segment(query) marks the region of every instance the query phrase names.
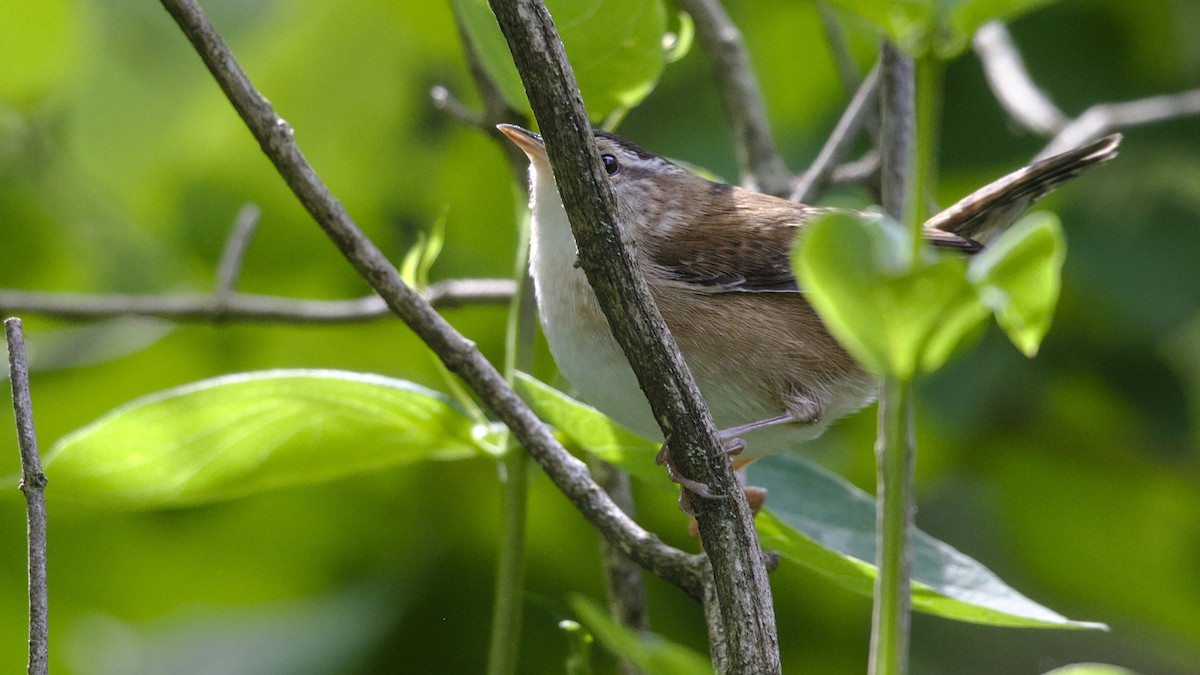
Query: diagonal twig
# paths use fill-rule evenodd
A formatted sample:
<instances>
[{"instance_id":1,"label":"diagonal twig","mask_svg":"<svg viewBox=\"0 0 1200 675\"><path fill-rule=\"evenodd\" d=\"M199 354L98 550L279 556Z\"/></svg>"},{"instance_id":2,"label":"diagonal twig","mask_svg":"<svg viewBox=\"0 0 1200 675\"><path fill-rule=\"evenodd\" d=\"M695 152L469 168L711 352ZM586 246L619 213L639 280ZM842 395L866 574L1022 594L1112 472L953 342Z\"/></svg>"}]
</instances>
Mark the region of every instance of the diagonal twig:
<instances>
[{"instance_id":1,"label":"diagonal twig","mask_svg":"<svg viewBox=\"0 0 1200 675\"><path fill-rule=\"evenodd\" d=\"M240 209L235 217L234 226L228 238L218 266L216 296L221 299L226 299L234 293L244 257L251 237L258 224L261 213L255 204L246 204Z\"/></svg>"},{"instance_id":2,"label":"diagonal twig","mask_svg":"<svg viewBox=\"0 0 1200 675\"><path fill-rule=\"evenodd\" d=\"M34 426L21 320L17 317L4 320L5 333L7 341L11 388L22 474L20 489L25 494L27 517L29 620L29 651L27 672L31 675L46 675L48 661L48 626L47 622L48 592L46 577L46 513L44 499L44 490L47 481L42 472Z\"/></svg>"},{"instance_id":3,"label":"diagonal twig","mask_svg":"<svg viewBox=\"0 0 1200 675\"><path fill-rule=\"evenodd\" d=\"M1068 118L1033 81L1017 48L1004 24L998 21L992 21L979 28L973 38L973 46L984 67L984 72L991 88L1001 105L1016 122L1035 133L1046 135L1055 133L1068 122Z\"/></svg>"},{"instance_id":4,"label":"diagonal twig","mask_svg":"<svg viewBox=\"0 0 1200 675\"><path fill-rule=\"evenodd\" d=\"M1033 81L1004 23L994 21L981 26L973 39L974 48L982 63L992 92L1014 121L1034 133L1053 138L1035 157L1034 161L1065 152L1107 134L1124 128L1200 114L1200 88L1175 94L1154 96L1133 101L1095 104L1073 119L1066 116Z\"/></svg>"},{"instance_id":5,"label":"diagonal twig","mask_svg":"<svg viewBox=\"0 0 1200 675\"><path fill-rule=\"evenodd\" d=\"M1120 129L1194 115L1200 115L1200 88L1177 94L1155 96L1127 102L1096 104L1059 130L1043 150L1039 152L1034 161L1067 151Z\"/></svg>"},{"instance_id":6,"label":"diagonal twig","mask_svg":"<svg viewBox=\"0 0 1200 675\"><path fill-rule=\"evenodd\" d=\"M845 111L816 158L810 166L794 183L791 200L806 204L819 194L831 181L835 170L848 154L867 120L872 116L878 92L878 65L868 73L856 91Z\"/></svg>"}]
</instances>

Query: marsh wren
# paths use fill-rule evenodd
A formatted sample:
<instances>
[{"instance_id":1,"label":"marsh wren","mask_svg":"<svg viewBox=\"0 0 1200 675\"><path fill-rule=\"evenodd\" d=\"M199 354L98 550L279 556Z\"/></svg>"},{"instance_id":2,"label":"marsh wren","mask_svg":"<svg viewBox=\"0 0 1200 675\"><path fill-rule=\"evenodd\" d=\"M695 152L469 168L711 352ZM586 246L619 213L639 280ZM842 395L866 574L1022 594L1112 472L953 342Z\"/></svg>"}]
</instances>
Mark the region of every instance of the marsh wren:
<instances>
[{"instance_id":1,"label":"marsh wren","mask_svg":"<svg viewBox=\"0 0 1200 675\"><path fill-rule=\"evenodd\" d=\"M744 462L819 436L829 423L870 403L876 395L877 381L830 334L803 295L789 265L789 253L797 230L818 216L838 210L814 207L705 179L614 134L596 130L595 139L616 199L619 222L636 247L635 259L724 439L744 436ZM662 435L623 352L614 338L583 271L576 264L576 246L540 136L515 125L499 125L499 129L529 156L532 218L530 265L542 325L555 362L583 399L628 429L651 439ZM927 221L923 235L935 245L971 254L981 249L990 234L1009 226L1031 203L1088 168L1113 158L1121 136L1115 135L1023 168L984 187Z\"/></svg>"}]
</instances>

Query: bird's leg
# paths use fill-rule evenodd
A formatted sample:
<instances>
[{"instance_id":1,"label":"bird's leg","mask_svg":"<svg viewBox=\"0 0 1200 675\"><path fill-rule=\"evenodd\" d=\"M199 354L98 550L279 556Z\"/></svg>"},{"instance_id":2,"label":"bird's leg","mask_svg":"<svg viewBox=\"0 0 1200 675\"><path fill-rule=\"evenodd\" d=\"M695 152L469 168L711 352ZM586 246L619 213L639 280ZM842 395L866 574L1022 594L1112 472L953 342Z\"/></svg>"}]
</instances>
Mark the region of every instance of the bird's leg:
<instances>
[{"instance_id":1,"label":"bird's leg","mask_svg":"<svg viewBox=\"0 0 1200 675\"><path fill-rule=\"evenodd\" d=\"M735 457L745 449L746 444L739 436L746 433L782 424L811 424L820 420L823 409L819 401L801 390L794 390L783 397L785 412L779 415L719 430L718 435L723 444L723 453ZM686 490L680 494L679 507L686 515L695 516L686 496L688 492L705 499L720 499L726 496L714 494L707 485L684 476L679 472L669 454L669 435L655 457L656 465L666 467L670 479ZM741 470L754 460L750 459L742 461L734 460L734 466L743 485L743 490L753 513L757 513L765 502L766 490L759 487L745 485L745 473Z\"/></svg>"},{"instance_id":2,"label":"bird's leg","mask_svg":"<svg viewBox=\"0 0 1200 675\"><path fill-rule=\"evenodd\" d=\"M669 449L670 438L668 437L658 452L655 457L655 463L666 468L670 480L680 485L684 490L680 494L678 503L680 510L689 516L694 518L694 512L687 500L687 493L689 492L705 499L721 499L723 495L714 495L706 484L686 477L679 472L670 456Z\"/></svg>"}]
</instances>

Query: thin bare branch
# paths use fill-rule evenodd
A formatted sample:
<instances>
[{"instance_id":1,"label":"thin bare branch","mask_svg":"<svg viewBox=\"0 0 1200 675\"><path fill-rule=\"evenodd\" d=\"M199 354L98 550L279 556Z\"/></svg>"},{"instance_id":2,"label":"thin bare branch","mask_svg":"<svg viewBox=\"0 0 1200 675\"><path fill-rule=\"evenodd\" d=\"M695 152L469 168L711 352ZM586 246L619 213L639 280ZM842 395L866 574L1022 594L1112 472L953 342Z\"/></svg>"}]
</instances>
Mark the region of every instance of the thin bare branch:
<instances>
[{"instance_id":1,"label":"thin bare branch","mask_svg":"<svg viewBox=\"0 0 1200 675\"><path fill-rule=\"evenodd\" d=\"M446 113L459 122L466 126L481 130L486 130L488 126L479 115L469 109L463 104L444 86L436 85L430 89L430 96L436 108Z\"/></svg>"},{"instance_id":2,"label":"thin bare branch","mask_svg":"<svg viewBox=\"0 0 1200 675\"><path fill-rule=\"evenodd\" d=\"M649 631L645 589L642 579L642 570L626 556L606 541L601 541L609 612L613 619L638 634ZM628 473L601 460L597 459L588 462L593 475L617 505L631 517L636 516L630 477ZM641 675L641 670L628 659L618 658L619 675Z\"/></svg>"},{"instance_id":3,"label":"thin bare branch","mask_svg":"<svg viewBox=\"0 0 1200 675\"><path fill-rule=\"evenodd\" d=\"M1035 161L1073 149L1114 131L1130 127L1200 114L1200 88L1173 95L1161 95L1128 102L1099 104L1093 106L1059 130L1047 146L1035 157Z\"/></svg>"},{"instance_id":4,"label":"thin bare branch","mask_svg":"<svg viewBox=\"0 0 1200 675\"><path fill-rule=\"evenodd\" d=\"M48 661L48 590L46 578L46 518L44 491L47 481L42 472L32 414L32 408L21 319L9 317L4 323L7 342L11 388L22 474L20 489L25 494L27 515L29 630L29 648L27 672L31 675L46 675Z\"/></svg>"},{"instance_id":5,"label":"thin bare branch","mask_svg":"<svg viewBox=\"0 0 1200 675\"><path fill-rule=\"evenodd\" d=\"M393 311L438 354L449 369L459 375L506 424L553 481L598 531L642 566L698 598L701 593L694 557L661 543L655 535L641 528L620 510L592 479L583 463L566 452L497 371L467 339L457 332L417 291L405 285L396 269L370 240L365 237L313 170L294 142L290 127L253 87L219 35L194 0L160 0L190 42L289 187L360 275L375 289Z\"/></svg>"},{"instance_id":6,"label":"thin bare branch","mask_svg":"<svg viewBox=\"0 0 1200 675\"><path fill-rule=\"evenodd\" d=\"M234 293L246 250L261 215L258 207L253 204L246 204L237 213L234 224L225 246L218 268L216 294L220 298L227 298Z\"/></svg>"},{"instance_id":7,"label":"thin bare branch","mask_svg":"<svg viewBox=\"0 0 1200 675\"><path fill-rule=\"evenodd\" d=\"M499 132L496 125L507 122L526 127L530 126L527 115L512 108L499 88L484 68L477 50L461 16L459 3L451 3L457 31L469 72L482 101L484 109L478 117L483 125L483 130L499 144L514 175L520 184L522 177L527 174L527 160L522 151L513 144Z\"/></svg>"},{"instance_id":8,"label":"thin bare branch","mask_svg":"<svg viewBox=\"0 0 1200 675\"><path fill-rule=\"evenodd\" d=\"M796 180L791 197L793 201L807 203L816 197L829 183L834 171L849 153L868 119L872 116L878 92L878 65L871 70L858 88L842 116L811 166Z\"/></svg>"},{"instance_id":9,"label":"thin bare branch","mask_svg":"<svg viewBox=\"0 0 1200 675\"><path fill-rule=\"evenodd\" d=\"M781 197L790 194L792 177L778 153L772 140L762 96L740 33L723 8L719 0L676 0L676 5L691 16L695 24L697 38L708 60L724 110L733 132L737 158L741 172L741 181L746 186Z\"/></svg>"},{"instance_id":10,"label":"thin bare branch","mask_svg":"<svg viewBox=\"0 0 1200 675\"><path fill-rule=\"evenodd\" d=\"M343 300L301 299L240 293L233 293L225 297L209 294L165 294L161 295L93 294L0 290L0 312L27 314L74 320L99 320L124 316L156 317L182 322L217 322L307 324L351 323L391 318L392 314L383 300L375 295ZM425 289L424 296L431 305L441 309L473 305L501 306L509 303L516 285L510 279L457 279L437 282Z\"/></svg>"},{"instance_id":11,"label":"thin bare branch","mask_svg":"<svg viewBox=\"0 0 1200 675\"><path fill-rule=\"evenodd\" d=\"M1002 106L1015 121L1025 128L1042 135L1054 134L1067 124L1068 119L1041 89L1033 81L1017 48L1004 24L998 21L992 21L979 28L973 39L973 46L983 65L985 75L994 94Z\"/></svg>"},{"instance_id":12,"label":"thin bare branch","mask_svg":"<svg viewBox=\"0 0 1200 675\"><path fill-rule=\"evenodd\" d=\"M830 177L830 185L840 185L850 183L856 183L873 180L873 177L877 181L880 168L880 153L876 150L871 150L858 159L840 165L833 170Z\"/></svg>"},{"instance_id":13,"label":"thin bare branch","mask_svg":"<svg viewBox=\"0 0 1200 675\"><path fill-rule=\"evenodd\" d=\"M1039 160L1068 151L1107 134L1124 128L1200 114L1200 89L1169 95L1162 95L1126 102L1095 104L1073 120L1062 113L1034 83L1006 27L1000 22L993 21L980 27L973 40L974 48L982 63L991 88L1000 103L1014 120L1029 131L1053 138L1033 160Z\"/></svg>"}]
</instances>

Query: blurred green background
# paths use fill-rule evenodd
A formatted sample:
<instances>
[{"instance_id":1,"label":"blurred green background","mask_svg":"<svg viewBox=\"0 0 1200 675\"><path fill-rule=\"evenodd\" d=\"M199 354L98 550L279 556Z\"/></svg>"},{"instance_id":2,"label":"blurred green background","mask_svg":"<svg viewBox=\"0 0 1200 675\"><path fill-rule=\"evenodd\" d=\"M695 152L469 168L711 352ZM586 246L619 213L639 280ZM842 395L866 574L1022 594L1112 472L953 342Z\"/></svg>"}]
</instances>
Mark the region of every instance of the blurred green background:
<instances>
[{"instance_id":1,"label":"blurred green background","mask_svg":"<svg viewBox=\"0 0 1200 675\"><path fill-rule=\"evenodd\" d=\"M1200 270L1200 118L1129 130L1119 159L1044 202L1064 220L1070 247L1056 324L1035 361L1026 360L993 328L966 354L923 384L919 402L918 525L991 567L1013 587L1072 618L1107 622L1112 633L999 629L915 616L912 654L914 673L1037 673L1074 661L1107 661L1148 673L1200 673ZM495 464L482 459L410 467L200 508L142 513L71 508L48 487L51 663L57 673L479 673L485 665L499 501ZM241 275L240 290L315 298L351 297L367 290L282 185L165 11L155 2L0 3L0 287L52 291L139 292L206 291L238 207L254 201L263 213ZM396 261L445 212L448 239L434 278L509 276L522 193L495 143L434 109L427 92L440 83L471 106L477 104L448 4L384 0L262 2L214 1L203 4L252 79L294 128L300 146L361 227ZM431 355L398 321L329 327L164 324L148 321L79 326L26 316L36 420L42 447L136 396L219 374L268 368L323 367L382 373L444 389ZM1096 104L1200 87L1200 5L1191 0L1065 0L1016 21L1010 26L1034 77L1070 115ZM793 171L813 157L846 102L812 4L777 0L727 4L751 51L778 143ZM539 474L530 504L526 625L520 673L561 672L567 644L557 627L570 592L603 597L597 536ZM1044 143L1010 124L988 90L977 59L970 53L950 63L945 74L939 200L944 204L1029 159ZM787 564L772 576L785 671L852 674L866 670L870 602ZM702 53L693 47L619 129L652 151L736 177L730 140ZM0 670L17 673L25 659L24 520L14 441L5 441L0 476L10 476L0 502ZM807 453L866 489L873 489L872 409L840 423ZM650 578L652 629L706 652L700 609L672 588ZM503 309L448 310L447 317L496 362L502 356ZM639 520L672 544L695 550L672 498L640 490ZM846 24L859 65L869 68L876 42L865 23ZM0 414L0 438L14 439L11 416ZM554 372L543 349L538 375ZM614 666L600 653L600 673Z\"/></svg>"}]
</instances>

